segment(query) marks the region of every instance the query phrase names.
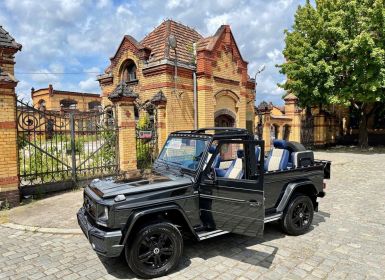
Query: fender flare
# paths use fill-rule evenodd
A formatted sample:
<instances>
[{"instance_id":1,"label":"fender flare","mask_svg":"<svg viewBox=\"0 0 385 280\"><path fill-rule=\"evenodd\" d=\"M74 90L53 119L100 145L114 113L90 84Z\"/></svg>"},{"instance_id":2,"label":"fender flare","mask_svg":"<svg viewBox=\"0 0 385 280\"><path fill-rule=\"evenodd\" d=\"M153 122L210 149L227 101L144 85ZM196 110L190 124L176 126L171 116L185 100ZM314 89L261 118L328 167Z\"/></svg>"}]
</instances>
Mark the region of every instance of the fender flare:
<instances>
[{"instance_id":1,"label":"fender flare","mask_svg":"<svg viewBox=\"0 0 385 280\"><path fill-rule=\"evenodd\" d=\"M135 210L131 214L128 219L127 225L127 229L124 234L123 245L125 245L133 228L135 224L140 218L150 214L158 213L171 210L175 210L179 212L183 217L191 232L197 237L197 236L189 220L184 212L178 205L174 204L170 204L168 205L164 205L152 208Z\"/></svg>"},{"instance_id":2,"label":"fender flare","mask_svg":"<svg viewBox=\"0 0 385 280\"><path fill-rule=\"evenodd\" d=\"M283 212L289 201L292 195L297 188L304 185L311 185L316 191L316 189L313 182L309 180L304 180L306 181L295 182L289 183L285 190L280 202L279 203L276 210L278 212Z\"/></svg>"}]
</instances>

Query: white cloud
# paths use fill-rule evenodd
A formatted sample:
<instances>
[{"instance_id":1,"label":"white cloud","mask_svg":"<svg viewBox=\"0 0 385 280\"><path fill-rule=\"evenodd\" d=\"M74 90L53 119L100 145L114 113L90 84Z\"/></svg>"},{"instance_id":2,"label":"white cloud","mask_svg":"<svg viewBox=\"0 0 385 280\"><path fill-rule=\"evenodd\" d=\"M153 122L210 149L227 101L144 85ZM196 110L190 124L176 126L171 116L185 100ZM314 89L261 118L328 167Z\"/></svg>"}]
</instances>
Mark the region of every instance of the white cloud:
<instances>
[{"instance_id":1,"label":"white cloud","mask_svg":"<svg viewBox=\"0 0 385 280\"><path fill-rule=\"evenodd\" d=\"M52 75L48 72L100 72L108 66L110 57L115 51L124 35L129 34L139 40L156 26L164 19L172 18L198 30L204 36L212 35L222 24L230 24L239 47L245 60L249 61L249 73L252 77L260 66L265 63L266 69L258 78L257 101L264 99L280 102L281 90L275 84L283 79L274 65L283 61L281 53L284 46L284 37L283 30L291 27L298 4L303 4L305 0L278 0L274 1L254 0L217 0L209 1L187 0L167 0L125 1L118 4L112 0L6 0L0 2L0 22L23 46L22 51L16 55L16 72L43 72L48 74L42 75L15 75L21 80L17 90L29 93L30 87L40 88L52 83L57 88L72 90L101 91L92 74L67 75ZM94 69L89 71L83 69Z\"/></svg>"},{"instance_id":2,"label":"white cloud","mask_svg":"<svg viewBox=\"0 0 385 280\"><path fill-rule=\"evenodd\" d=\"M96 81L95 77L91 77L87 79L79 82L79 85L80 91L85 92L97 93L100 92L99 83Z\"/></svg>"}]
</instances>

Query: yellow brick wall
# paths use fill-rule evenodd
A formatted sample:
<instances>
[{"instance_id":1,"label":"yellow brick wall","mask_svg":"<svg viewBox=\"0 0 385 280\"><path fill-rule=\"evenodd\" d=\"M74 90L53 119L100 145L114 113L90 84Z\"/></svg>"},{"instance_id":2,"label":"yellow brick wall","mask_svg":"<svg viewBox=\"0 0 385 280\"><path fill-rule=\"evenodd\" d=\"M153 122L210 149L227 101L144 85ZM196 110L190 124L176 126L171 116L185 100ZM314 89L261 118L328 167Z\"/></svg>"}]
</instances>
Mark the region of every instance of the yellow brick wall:
<instances>
[{"instance_id":1,"label":"yellow brick wall","mask_svg":"<svg viewBox=\"0 0 385 280\"><path fill-rule=\"evenodd\" d=\"M17 142L16 117L16 101L15 90L16 82L6 82L0 81L0 112L1 110L0 119L0 201L7 201L8 204L12 206L19 204L19 193L18 188L19 184L18 175L18 165ZM3 72L13 75L14 73L14 63L2 63L1 67ZM4 61L10 58L9 54L5 54L0 48L0 60Z\"/></svg>"}]
</instances>

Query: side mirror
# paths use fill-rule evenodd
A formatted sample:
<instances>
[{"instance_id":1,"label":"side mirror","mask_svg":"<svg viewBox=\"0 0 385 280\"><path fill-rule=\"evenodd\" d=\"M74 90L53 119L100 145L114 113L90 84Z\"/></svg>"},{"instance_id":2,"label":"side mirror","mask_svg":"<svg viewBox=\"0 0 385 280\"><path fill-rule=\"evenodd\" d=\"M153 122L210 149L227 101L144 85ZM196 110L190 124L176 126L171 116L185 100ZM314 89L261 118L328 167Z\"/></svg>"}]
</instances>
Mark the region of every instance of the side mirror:
<instances>
[{"instance_id":1,"label":"side mirror","mask_svg":"<svg viewBox=\"0 0 385 280\"><path fill-rule=\"evenodd\" d=\"M213 167L211 167L210 170L207 175L208 178L213 181L216 181L216 175L215 168Z\"/></svg>"}]
</instances>

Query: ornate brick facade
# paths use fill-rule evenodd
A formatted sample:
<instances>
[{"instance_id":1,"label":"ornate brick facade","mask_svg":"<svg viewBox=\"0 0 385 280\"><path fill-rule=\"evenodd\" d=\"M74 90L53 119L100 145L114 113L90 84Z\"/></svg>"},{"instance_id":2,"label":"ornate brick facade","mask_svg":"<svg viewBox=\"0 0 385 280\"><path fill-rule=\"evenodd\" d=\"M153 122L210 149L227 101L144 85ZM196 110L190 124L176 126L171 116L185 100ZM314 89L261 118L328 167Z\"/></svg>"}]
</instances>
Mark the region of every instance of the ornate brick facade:
<instances>
[{"instance_id":1,"label":"ornate brick facade","mask_svg":"<svg viewBox=\"0 0 385 280\"><path fill-rule=\"evenodd\" d=\"M152 99L155 94L161 89L168 101L162 106L161 123L162 132L160 134L159 142L163 143L169 133L176 130L194 128L194 89L193 72L197 77L198 127L207 127L224 124L233 126L254 129L254 83L247 74L247 62L243 59L232 34L230 26L222 25L213 36L204 38L193 29L171 20L166 20L139 42L130 36L125 36L111 60L110 66L98 78L103 94L103 105L111 103L108 97L122 80L126 81L138 95L142 102ZM170 47L168 40L171 34L176 39L177 45L175 50ZM135 73L130 70L135 68ZM128 77L125 71L129 72Z\"/></svg>"}]
</instances>

